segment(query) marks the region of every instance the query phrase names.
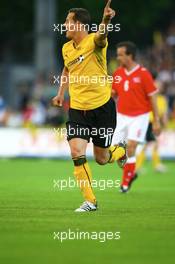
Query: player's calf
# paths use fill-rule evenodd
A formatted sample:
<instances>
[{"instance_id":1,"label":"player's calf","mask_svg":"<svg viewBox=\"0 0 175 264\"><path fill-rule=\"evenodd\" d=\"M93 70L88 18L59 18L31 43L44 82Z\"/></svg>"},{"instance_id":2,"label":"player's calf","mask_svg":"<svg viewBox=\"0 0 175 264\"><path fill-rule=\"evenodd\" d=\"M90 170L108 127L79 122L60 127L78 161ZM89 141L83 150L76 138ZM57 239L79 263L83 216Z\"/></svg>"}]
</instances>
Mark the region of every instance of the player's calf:
<instances>
[{"instance_id":1,"label":"player's calf","mask_svg":"<svg viewBox=\"0 0 175 264\"><path fill-rule=\"evenodd\" d=\"M89 204L96 205L96 198L93 192L91 184L92 178L91 171L88 163L86 159L86 156L82 156L78 157L74 157L73 159L74 165L74 174L76 178L83 195L84 198L86 202L89 202ZM93 206L92 207L93 209Z\"/></svg>"},{"instance_id":2,"label":"player's calf","mask_svg":"<svg viewBox=\"0 0 175 264\"><path fill-rule=\"evenodd\" d=\"M133 157L129 157L126 164L124 165L123 170L122 182L121 187L121 191L123 192L127 192L129 190L131 186L133 181L137 178L136 171L135 173L136 169L136 158L134 155Z\"/></svg>"},{"instance_id":3,"label":"player's calf","mask_svg":"<svg viewBox=\"0 0 175 264\"><path fill-rule=\"evenodd\" d=\"M138 178L138 174L136 172L133 177L132 177L128 183L128 185L121 185L120 188L120 192L123 193L127 193L131 187L134 181Z\"/></svg>"}]
</instances>

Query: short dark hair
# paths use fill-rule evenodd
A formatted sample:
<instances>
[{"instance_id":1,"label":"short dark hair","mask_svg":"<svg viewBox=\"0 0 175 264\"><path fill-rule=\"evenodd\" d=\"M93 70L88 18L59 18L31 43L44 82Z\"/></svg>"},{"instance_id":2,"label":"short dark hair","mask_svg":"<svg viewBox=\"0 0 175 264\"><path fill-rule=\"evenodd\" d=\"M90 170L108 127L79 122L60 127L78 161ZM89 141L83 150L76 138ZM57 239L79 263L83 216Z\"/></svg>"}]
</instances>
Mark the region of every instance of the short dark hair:
<instances>
[{"instance_id":1,"label":"short dark hair","mask_svg":"<svg viewBox=\"0 0 175 264\"><path fill-rule=\"evenodd\" d=\"M72 13L72 12L74 13L74 17L73 18L75 22L78 21L85 25L90 25L91 19L90 13L88 12L89 11L83 8L73 8L69 10L68 13Z\"/></svg>"},{"instance_id":2,"label":"short dark hair","mask_svg":"<svg viewBox=\"0 0 175 264\"><path fill-rule=\"evenodd\" d=\"M126 48L126 54L128 55L132 55L132 58L135 59L137 50L137 48L135 44L135 43L128 41L123 41L125 42L121 42L117 44L117 48L124 47Z\"/></svg>"}]
</instances>

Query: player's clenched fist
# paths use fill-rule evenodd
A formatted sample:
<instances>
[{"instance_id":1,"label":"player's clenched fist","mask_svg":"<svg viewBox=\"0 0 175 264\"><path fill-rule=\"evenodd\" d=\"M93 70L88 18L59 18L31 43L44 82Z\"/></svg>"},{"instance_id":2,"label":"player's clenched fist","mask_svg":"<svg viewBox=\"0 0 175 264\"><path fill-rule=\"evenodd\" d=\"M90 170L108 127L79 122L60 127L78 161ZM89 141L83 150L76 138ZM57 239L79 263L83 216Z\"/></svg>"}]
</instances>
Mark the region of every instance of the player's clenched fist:
<instances>
[{"instance_id":1,"label":"player's clenched fist","mask_svg":"<svg viewBox=\"0 0 175 264\"><path fill-rule=\"evenodd\" d=\"M52 104L53 106L57 106L61 107L63 105L64 97L64 96L58 94L58 95L53 98L52 100Z\"/></svg>"},{"instance_id":2,"label":"player's clenched fist","mask_svg":"<svg viewBox=\"0 0 175 264\"><path fill-rule=\"evenodd\" d=\"M108 1L105 7L103 17L104 20L111 20L115 15L115 11L111 8L110 7L111 1L113 0L108 0Z\"/></svg>"}]
</instances>

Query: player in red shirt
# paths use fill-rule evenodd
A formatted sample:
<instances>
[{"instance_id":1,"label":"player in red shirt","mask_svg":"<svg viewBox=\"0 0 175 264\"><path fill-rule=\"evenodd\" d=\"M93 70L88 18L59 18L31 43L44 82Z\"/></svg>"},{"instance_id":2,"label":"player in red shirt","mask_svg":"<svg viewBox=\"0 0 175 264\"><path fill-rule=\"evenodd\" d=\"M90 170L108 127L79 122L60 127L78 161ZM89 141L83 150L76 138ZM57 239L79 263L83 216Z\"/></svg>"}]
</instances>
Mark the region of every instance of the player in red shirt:
<instances>
[{"instance_id":1,"label":"player in red shirt","mask_svg":"<svg viewBox=\"0 0 175 264\"><path fill-rule=\"evenodd\" d=\"M130 42L122 42L117 45L117 59L120 63L120 67L116 70L113 76L113 94L117 96L117 127L114 134L113 141L114 145L122 140L127 142L127 151L128 159L126 163L123 168L123 178L121 186L121 192L127 192L131 186L133 181L138 176L135 174L136 154L136 148L138 144L144 142L147 129L149 121L149 112L153 110L154 119L153 130L155 135L159 135L160 131L160 125L156 101L156 96L157 90L155 86L151 75L149 71L145 68L141 66L135 61L136 51L136 47L134 43Z\"/></svg>"}]
</instances>

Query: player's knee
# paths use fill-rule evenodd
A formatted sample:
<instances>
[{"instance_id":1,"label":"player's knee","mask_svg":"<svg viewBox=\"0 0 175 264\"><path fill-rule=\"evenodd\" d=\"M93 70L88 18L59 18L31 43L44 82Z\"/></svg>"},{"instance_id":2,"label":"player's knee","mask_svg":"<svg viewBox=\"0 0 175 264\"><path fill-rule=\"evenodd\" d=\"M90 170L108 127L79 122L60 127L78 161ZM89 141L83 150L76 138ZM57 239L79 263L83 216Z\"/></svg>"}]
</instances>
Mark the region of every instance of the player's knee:
<instances>
[{"instance_id":1,"label":"player's knee","mask_svg":"<svg viewBox=\"0 0 175 264\"><path fill-rule=\"evenodd\" d=\"M100 165L105 165L107 162L106 157L104 156L95 156L95 161Z\"/></svg>"},{"instance_id":2,"label":"player's knee","mask_svg":"<svg viewBox=\"0 0 175 264\"><path fill-rule=\"evenodd\" d=\"M127 155L130 157L134 156L136 151L136 146L138 145L134 144L129 144L127 147Z\"/></svg>"},{"instance_id":3,"label":"player's knee","mask_svg":"<svg viewBox=\"0 0 175 264\"><path fill-rule=\"evenodd\" d=\"M78 157L84 155L84 153L82 153L82 149L79 148L75 146L76 147L72 147L71 150L71 155L74 159L74 157Z\"/></svg>"}]
</instances>

